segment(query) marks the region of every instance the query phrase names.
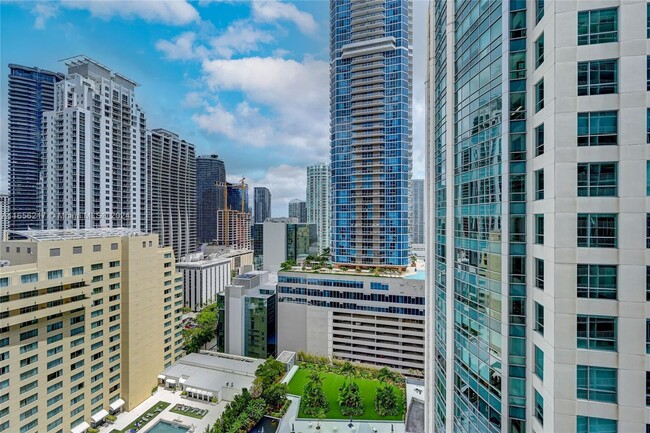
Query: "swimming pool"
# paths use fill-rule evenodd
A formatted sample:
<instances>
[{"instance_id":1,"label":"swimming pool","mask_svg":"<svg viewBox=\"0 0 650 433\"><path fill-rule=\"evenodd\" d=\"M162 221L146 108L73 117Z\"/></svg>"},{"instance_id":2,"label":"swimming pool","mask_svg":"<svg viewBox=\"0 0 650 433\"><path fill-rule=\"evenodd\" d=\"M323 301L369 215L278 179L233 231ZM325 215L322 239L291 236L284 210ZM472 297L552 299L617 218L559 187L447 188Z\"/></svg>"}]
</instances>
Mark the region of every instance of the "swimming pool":
<instances>
[{"instance_id":1,"label":"swimming pool","mask_svg":"<svg viewBox=\"0 0 650 433\"><path fill-rule=\"evenodd\" d=\"M148 433L185 433L189 431L188 427L177 425L175 425L166 421L160 420L150 429L145 432Z\"/></svg>"}]
</instances>

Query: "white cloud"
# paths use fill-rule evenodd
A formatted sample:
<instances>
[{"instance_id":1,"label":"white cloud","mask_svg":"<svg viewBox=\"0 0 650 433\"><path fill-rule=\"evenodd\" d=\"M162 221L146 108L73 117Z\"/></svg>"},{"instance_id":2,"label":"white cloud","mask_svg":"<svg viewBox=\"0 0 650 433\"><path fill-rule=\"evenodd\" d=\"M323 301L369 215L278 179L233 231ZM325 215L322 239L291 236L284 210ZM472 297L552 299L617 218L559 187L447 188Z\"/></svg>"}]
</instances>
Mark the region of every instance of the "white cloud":
<instances>
[{"instance_id":1,"label":"white cloud","mask_svg":"<svg viewBox=\"0 0 650 433\"><path fill-rule=\"evenodd\" d=\"M268 168L262 177L246 179L249 186L249 194L252 194L254 186L263 186L268 188L272 195L272 216L288 216L288 203L291 199L298 198L305 199L306 193L306 167L282 164Z\"/></svg>"},{"instance_id":2,"label":"white cloud","mask_svg":"<svg viewBox=\"0 0 650 433\"><path fill-rule=\"evenodd\" d=\"M58 12L58 6L53 3L39 3L32 8L31 12L35 17L34 28L39 29L44 29L46 21L51 18L55 16Z\"/></svg>"},{"instance_id":3,"label":"white cloud","mask_svg":"<svg viewBox=\"0 0 650 433\"><path fill-rule=\"evenodd\" d=\"M270 33L254 27L244 19L233 23L219 36L211 39L210 44L215 54L225 58L230 58L237 53L247 53L257 50L260 43L267 43L272 42L274 38Z\"/></svg>"},{"instance_id":4,"label":"white cloud","mask_svg":"<svg viewBox=\"0 0 650 433\"><path fill-rule=\"evenodd\" d=\"M200 58L203 47L194 47L196 36L195 32L184 32L171 41L163 40L158 40L156 43L156 48L164 53L166 58L169 60L188 60L198 58Z\"/></svg>"},{"instance_id":5,"label":"white cloud","mask_svg":"<svg viewBox=\"0 0 650 433\"><path fill-rule=\"evenodd\" d=\"M288 59L252 57L234 60L213 60L203 62L204 81L211 92L228 91L242 92L246 102L240 104L231 112L221 105L212 106L204 113L193 117L199 126L208 132L225 135L236 142L257 147L280 146L289 149L301 149L307 159L323 160L328 151L329 111L329 79L328 64L322 61L308 60L301 62Z\"/></svg>"},{"instance_id":6,"label":"white cloud","mask_svg":"<svg viewBox=\"0 0 650 433\"><path fill-rule=\"evenodd\" d=\"M186 25L191 23L200 21L199 12L186 0L166 0L162 1L152 0L122 0L118 1L94 0L62 0L61 5L71 9L79 9L88 10L92 16L107 19L117 16L128 19L140 18L148 22L158 22L170 25Z\"/></svg>"},{"instance_id":7,"label":"white cloud","mask_svg":"<svg viewBox=\"0 0 650 433\"><path fill-rule=\"evenodd\" d=\"M313 34L318 30L318 25L312 15L306 12L299 10L295 5L274 0L256 1L252 3L253 18L259 22L275 22L281 20L285 20L293 22L304 34Z\"/></svg>"}]
</instances>

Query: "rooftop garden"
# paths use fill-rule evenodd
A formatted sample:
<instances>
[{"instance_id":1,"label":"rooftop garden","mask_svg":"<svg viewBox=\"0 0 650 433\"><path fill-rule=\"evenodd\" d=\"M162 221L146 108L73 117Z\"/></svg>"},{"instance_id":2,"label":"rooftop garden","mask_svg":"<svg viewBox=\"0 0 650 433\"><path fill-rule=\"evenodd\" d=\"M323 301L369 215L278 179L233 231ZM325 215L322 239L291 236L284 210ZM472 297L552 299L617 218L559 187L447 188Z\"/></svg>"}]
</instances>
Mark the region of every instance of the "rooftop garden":
<instances>
[{"instance_id":1,"label":"rooftop garden","mask_svg":"<svg viewBox=\"0 0 650 433\"><path fill-rule=\"evenodd\" d=\"M353 418L365 420L399 421L403 419L405 411L405 382L403 377L385 368L377 369L354 365L348 362L336 361L332 364L325 358L309 356L310 361L302 362L299 368L288 385L288 393L301 396L301 405L299 411L299 418L335 419L346 419Z\"/></svg>"},{"instance_id":2,"label":"rooftop garden","mask_svg":"<svg viewBox=\"0 0 650 433\"><path fill-rule=\"evenodd\" d=\"M215 422L211 427L206 428L206 433L248 433L267 414L278 418L282 417L288 408L290 402L286 397L288 386L279 382L285 374L285 365L273 358L269 358L257 368L255 381L251 391L243 389L241 394L237 395L226 407L220 419Z\"/></svg>"}]
</instances>

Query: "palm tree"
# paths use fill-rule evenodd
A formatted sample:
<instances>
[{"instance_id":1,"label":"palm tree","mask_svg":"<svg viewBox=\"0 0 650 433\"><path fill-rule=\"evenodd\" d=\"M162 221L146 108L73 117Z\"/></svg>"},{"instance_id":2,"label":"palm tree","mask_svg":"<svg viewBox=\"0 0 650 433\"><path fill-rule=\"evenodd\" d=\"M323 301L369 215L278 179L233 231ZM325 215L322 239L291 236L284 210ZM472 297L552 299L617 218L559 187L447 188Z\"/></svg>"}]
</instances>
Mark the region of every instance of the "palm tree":
<instances>
[{"instance_id":1,"label":"palm tree","mask_svg":"<svg viewBox=\"0 0 650 433\"><path fill-rule=\"evenodd\" d=\"M394 377L392 372L387 368L383 367L384 368L380 369L377 375L377 379L381 384L385 384L389 381L393 381Z\"/></svg>"},{"instance_id":2,"label":"palm tree","mask_svg":"<svg viewBox=\"0 0 650 433\"><path fill-rule=\"evenodd\" d=\"M345 376L348 381L351 382L356 373L356 369L350 362L346 361L341 368L340 373Z\"/></svg>"}]
</instances>

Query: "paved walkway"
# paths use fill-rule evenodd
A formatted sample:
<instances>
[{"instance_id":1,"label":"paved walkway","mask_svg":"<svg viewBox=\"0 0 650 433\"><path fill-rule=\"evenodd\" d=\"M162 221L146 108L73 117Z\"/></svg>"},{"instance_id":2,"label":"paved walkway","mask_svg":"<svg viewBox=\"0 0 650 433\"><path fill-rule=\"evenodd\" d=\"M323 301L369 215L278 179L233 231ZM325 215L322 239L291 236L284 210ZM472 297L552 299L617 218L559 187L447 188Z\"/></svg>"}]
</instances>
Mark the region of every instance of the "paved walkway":
<instances>
[{"instance_id":1,"label":"paved walkway","mask_svg":"<svg viewBox=\"0 0 650 433\"><path fill-rule=\"evenodd\" d=\"M196 400L182 396L180 391L173 392L173 391L159 387L157 392L131 411L118 414L116 422L112 425L100 428L99 433L109 433L114 429L121 430L127 427L129 424L142 415L159 401L163 401L171 403L168 407L146 424L138 433L143 433L148 431L160 420L164 420L169 422L178 421L183 425L189 427L195 425L195 433L203 433L206 427L212 425L222 414L228 402L222 401L216 404ZM178 403L188 406L209 410L208 412L201 420L184 415L169 412Z\"/></svg>"}]
</instances>

